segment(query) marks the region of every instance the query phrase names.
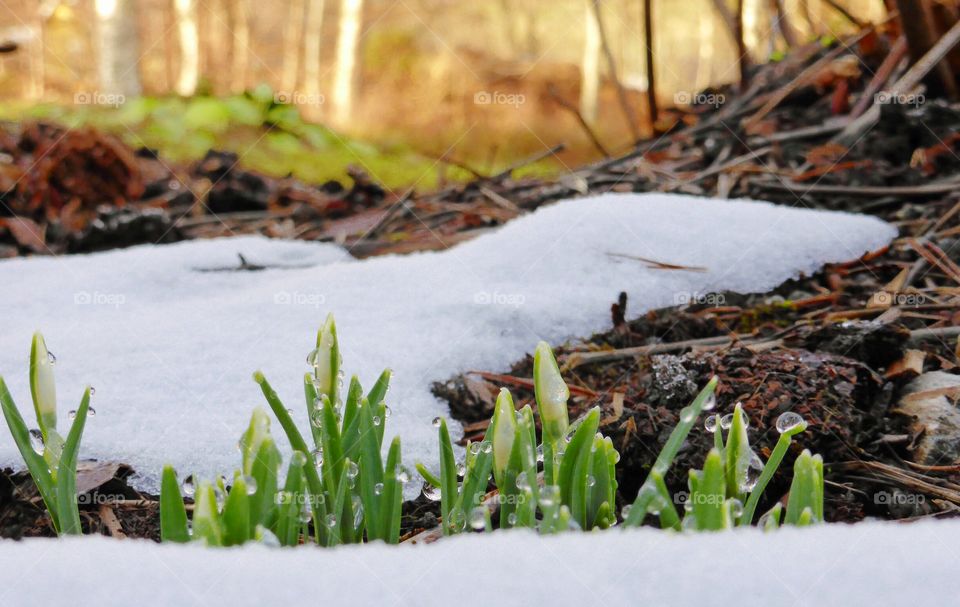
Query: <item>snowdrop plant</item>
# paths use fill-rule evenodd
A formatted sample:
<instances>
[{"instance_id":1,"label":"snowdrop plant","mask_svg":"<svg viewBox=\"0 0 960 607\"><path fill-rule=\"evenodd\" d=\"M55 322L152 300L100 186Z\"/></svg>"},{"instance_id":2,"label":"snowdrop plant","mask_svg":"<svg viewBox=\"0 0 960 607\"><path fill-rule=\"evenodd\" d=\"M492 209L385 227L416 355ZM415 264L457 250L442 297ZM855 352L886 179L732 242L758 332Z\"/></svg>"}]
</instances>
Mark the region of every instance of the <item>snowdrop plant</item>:
<instances>
[{"instance_id":1,"label":"snowdrop plant","mask_svg":"<svg viewBox=\"0 0 960 607\"><path fill-rule=\"evenodd\" d=\"M55 359L48 350L41 334L36 332L33 337L30 358L29 382L38 429L28 429L2 377L0 377L0 406L11 434L46 507L56 532L61 535L81 534L76 483L76 472L79 447L88 414L92 414L89 404L92 388L85 387L78 409L71 413L72 421L66 440L58 433L56 389L53 370Z\"/></svg>"},{"instance_id":2,"label":"snowdrop plant","mask_svg":"<svg viewBox=\"0 0 960 607\"><path fill-rule=\"evenodd\" d=\"M328 546L372 540L398 543L403 484L409 480L409 474L402 465L400 437L393 438L384 459L382 452L385 425L390 412L385 401L392 372L385 369L366 396L357 377L352 376L345 398L341 397L342 372L336 326L333 316L329 315L318 333L316 347L306 358L313 371L305 375L303 384L312 442L310 446L294 422L291 415L262 373L257 372L254 377L295 452L304 456L308 462L303 467L305 493L310 497L315 541Z\"/></svg>"},{"instance_id":3,"label":"snowdrop plant","mask_svg":"<svg viewBox=\"0 0 960 607\"><path fill-rule=\"evenodd\" d=\"M424 495L433 496L439 491L444 534L457 533L469 527L475 530L491 530L491 506L482 502L492 472L499 505L499 528L535 527L545 534L572 528L588 529L608 527L616 523L614 508L617 483L614 468L619 457L610 440L599 434L600 408L593 408L571 426L567 409L569 392L549 345L542 341L537 348L534 360L535 397L544 441L537 447L533 410L528 404L517 412L510 391L502 389L497 399L493 418L482 441L468 445L464 463L457 465L445 420L436 418L440 448L440 476L435 476L422 463L416 466L426 481ZM543 461L542 487L538 472L537 461ZM465 480L458 484L458 473Z\"/></svg>"},{"instance_id":4,"label":"snowdrop plant","mask_svg":"<svg viewBox=\"0 0 960 607\"><path fill-rule=\"evenodd\" d=\"M677 511L664 481L665 474L702 410L715 407L716 378L714 377L689 406L681 411L679 424L673 431L642 486L634 503L624 509L624 522L626 527L639 526L648 514L657 515L663 528L713 531L752 525L756 508L765 488L779 467L795 435L806 429L807 423L796 413L786 412L777 419L776 427L781 435L766 464L749 445L747 417L738 402L733 413L720 417L710 414L705 423L706 429L714 434L714 446L706 456L703 470L689 470L687 497L682 518ZM802 526L823 520L823 459L805 450L797 459L783 523ZM783 507L778 503L760 518L759 525L766 530L780 526Z\"/></svg>"},{"instance_id":5,"label":"snowdrop plant","mask_svg":"<svg viewBox=\"0 0 960 607\"><path fill-rule=\"evenodd\" d=\"M213 482L200 482L195 487L191 479L182 485L186 493L194 497L192 532L188 523L181 487L174 469L169 466L164 468L161 480L160 511L162 540L174 542L201 541L211 546L231 546L253 541L285 545L296 545L309 519L303 511L308 499L302 489L305 456L294 454L287 475L287 484L282 492L278 492L278 474L281 463L281 456L270 434L270 418L264 409L258 408L253 412L249 426L239 442L242 459L241 469L235 471L230 487L222 477Z\"/></svg>"}]
</instances>

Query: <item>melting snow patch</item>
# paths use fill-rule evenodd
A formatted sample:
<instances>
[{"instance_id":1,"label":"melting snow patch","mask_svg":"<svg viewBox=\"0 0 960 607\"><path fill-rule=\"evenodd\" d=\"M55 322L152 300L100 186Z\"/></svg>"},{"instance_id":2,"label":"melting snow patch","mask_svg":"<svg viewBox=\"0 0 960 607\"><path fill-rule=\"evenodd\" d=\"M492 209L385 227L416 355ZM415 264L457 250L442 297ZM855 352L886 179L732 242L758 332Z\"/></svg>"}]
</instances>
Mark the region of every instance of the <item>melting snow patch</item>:
<instances>
[{"instance_id":1,"label":"melting snow patch","mask_svg":"<svg viewBox=\"0 0 960 607\"><path fill-rule=\"evenodd\" d=\"M448 538L427 546L388 546L381 544L325 549L317 548L271 549L260 546L211 550L198 545L159 545L144 541L85 538L0 543L0 605L144 605L268 605L309 604L446 606L455 605L664 605L677 606L782 605L836 607L951 604L960 593L960 578L956 574L960 528L958 520L910 524L870 523L790 529L764 534L755 529L681 536L652 529L568 534L542 538L521 530Z\"/></svg>"},{"instance_id":2,"label":"melting snow patch","mask_svg":"<svg viewBox=\"0 0 960 607\"><path fill-rule=\"evenodd\" d=\"M0 264L0 311L0 369L21 409L29 411L28 356L31 332L40 329L56 356L61 412L74 407L86 382L95 386L97 415L87 426L81 456L128 462L141 474L140 486L154 490L162 464L171 462L182 473L210 477L238 466L236 444L254 406L265 404L250 373L261 368L300 423L307 427L301 381L316 332L328 310L336 314L346 373L357 372L367 388L384 367L396 371L388 402L393 412L387 432L404 437L404 460L434 462L436 446L430 419L447 411L429 392L430 383L469 369L503 370L543 339L554 344L608 327L609 305L621 290L628 292L631 314L686 302L714 291L763 292L798 274L814 272L825 263L850 260L890 242L894 228L869 216L802 210L756 202L715 200L658 194L628 194L563 201L516 220L496 232L444 251L357 261L335 245L245 237L135 248L85 256L9 260ZM18 455L6 430L0 433L0 466L18 465ZM259 271L227 272L197 271L238 265L238 252L251 265L268 267ZM705 269L701 271L656 269L638 258Z\"/></svg>"}]
</instances>

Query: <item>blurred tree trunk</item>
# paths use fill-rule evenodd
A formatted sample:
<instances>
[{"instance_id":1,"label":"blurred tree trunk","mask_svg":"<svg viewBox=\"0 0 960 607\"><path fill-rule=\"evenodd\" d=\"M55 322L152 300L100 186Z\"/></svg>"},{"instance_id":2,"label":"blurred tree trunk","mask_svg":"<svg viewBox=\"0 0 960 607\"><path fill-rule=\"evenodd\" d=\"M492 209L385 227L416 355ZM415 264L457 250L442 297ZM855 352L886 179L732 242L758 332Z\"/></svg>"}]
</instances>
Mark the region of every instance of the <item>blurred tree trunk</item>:
<instances>
[{"instance_id":1,"label":"blurred tree trunk","mask_svg":"<svg viewBox=\"0 0 960 607\"><path fill-rule=\"evenodd\" d=\"M196 0L174 0L175 17L177 25L180 51L180 69L175 89L178 94L184 96L191 96L196 92L199 76L200 51L197 19L198 15Z\"/></svg>"},{"instance_id":2,"label":"blurred tree trunk","mask_svg":"<svg viewBox=\"0 0 960 607\"><path fill-rule=\"evenodd\" d=\"M28 97L39 100L44 96L46 80L45 71L45 42L46 32L44 10L42 3L33 16L34 25L29 28L30 36L27 46L27 53L29 69L29 86Z\"/></svg>"},{"instance_id":3,"label":"blurred tree trunk","mask_svg":"<svg viewBox=\"0 0 960 607\"><path fill-rule=\"evenodd\" d=\"M745 0L738 0L736 12L734 20L734 36L737 47L739 75L739 84L742 90L747 86L749 79L749 68L751 61L745 39L744 32L744 4Z\"/></svg>"},{"instance_id":4,"label":"blurred tree trunk","mask_svg":"<svg viewBox=\"0 0 960 607\"><path fill-rule=\"evenodd\" d=\"M322 102L321 77L322 28L325 4L325 0L308 0L305 28L304 53L304 89L307 99L307 105L304 109L305 114L311 118L315 118L320 114L319 109Z\"/></svg>"},{"instance_id":5,"label":"blurred tree trunk","mask_svg":"<svg viewBox=\"0 0 960 607\"><path fill-rule=\"evenodd\" d=\"M249 0L232 0L230 5L233 39L231 47L232 53L231 76L231 92L239 93L245 90L247 86L249 63L250 30L249 19Z\"/></svg>"},{"instance_id":6,"label":"blurred tree trunk","mask_svg":"<svg viewBox=\"0 0 960 607\"><path fill-rule=\"evenodd\" d=\"M100 47L97 60L99 85L103 93L133 97L141 93L138 65L140 52L137 25L136 0L95 0L95 9L97 17L97 28Z\"/></svg>"},{"instance_id":7,"label":"blurred tree trunk","mask_svg":"<svg viewBox=\"0 0 960 607\"><path fill-rule=\"evenodd\" d=\"M357 81L356 68L363 9L363 0L342 0L339 21L339 30L336 54L333 95L334 113L334 119L338 125L347 125L350 119L353 109L354 94Z\"/></svg>"},{"instance_id":8,"label":"blurred tree trunk","mask_svg":"<svg viewBox=\"0 0 960 607\"><path fill-rule=\"evenodd\" d=\"M645 45L645 69L647 76L647 90L646 94L647 108L647 135L653 137L656 133L656 125L658 117L658 109L656 95L656 80L654 56L654 37L652 0L644 0L644 7L643 34Z\"/></svg>"},{"instance_id":9,"label":"blurred tree trunk","mask_svg":"<svg viewBox=\"0 0 960 607\"><path fill-rule=\"evenodd\" d=\"M900 20L904 34L907 40L911 63L915 63L934 46L939 36L929 0L897 0L897 6L900 13ZM942 60L925 80L933 93L946 94L954 98L957 94L957 85L947 60Z\"/></svg>"},{"instance_id":10,"label":"blurred tree trunk","mask_svg":"<svg viewBox=\"0 0 960 607\"><path fill-rule=\"evenodd\" d=\"M695 81L695 87L697 91L701 91L712 84L715 49L714 39L715 31L714 16L708 7L700 12L698 18L699 25L698 40L698 57Z\"/></svg>"},{"instance_id":11,"label":"blurred tree trunk","mask_svg":"<svg viewBox=\"0 0 960 607\"><path fill-rule=\"evenodd\" d=\"M284 34L283 67L280 89L288 96L292 95L298 86L299 60L303 36L304 18L304 0L291 0Z\"/></svg>"},{"instance_id":12,"label":"blurred tree trunk","mask_svg":"<svg viewBox=\"0 0 960 607\"><path fill-rule=\"evenodd\" d=\"M784 4L784 0L770 0L770 10L775 29L780 33L788 47L794 47L798 45L798 35L792 25L792 21L789 17Z\"/></svg>"},{"instance_id":13,"label":"blurred tree trunk","mask_svg":"<svg viewBox=\"0 0 960 607\"><path fill-rule=\"evenodd\" d=\"M584 7L586 12L585 17L584 45L581 69L581 75L579 109L583 119L592 124L596 122L598 115L598 98L600 82L600 57L601 47L600 26L593 5L593 0L585 0Z\"/></svg>"},{"instance_id":14,"label":"blurred tree trunk","mask_svg":"<svg viewBox=\"0 0 960 607\"><path fill-rule=\"evenodd\" d=\"M230 44L229 11L226 0L207 0L208 14L208 26L206 30L207 43L206 61L208 68L204 71L217 93L222 93L230 89Z\"/></svg>"}]
</instances>

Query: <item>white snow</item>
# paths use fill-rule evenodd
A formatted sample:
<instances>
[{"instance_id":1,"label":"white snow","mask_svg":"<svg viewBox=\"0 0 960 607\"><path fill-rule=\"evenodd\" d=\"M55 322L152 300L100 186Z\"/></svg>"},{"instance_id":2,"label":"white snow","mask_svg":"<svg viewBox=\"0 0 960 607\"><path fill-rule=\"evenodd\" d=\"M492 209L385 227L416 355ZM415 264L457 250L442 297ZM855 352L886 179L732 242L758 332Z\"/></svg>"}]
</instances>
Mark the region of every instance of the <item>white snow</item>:
<instances>
[{"instance_id":1,"label":"white snow","mask_svg":"<svg viewBox=\"0 0 960 607\"><path fill-rule=\"evenodd\" d=\"M207 477L239 466L236 444L254 406L264 404L251 372L261 368L305 429L307 423L302 392L305 357L328 310L336 314L346 373L357 373L366 387L388 365L395 370L388 433L403 436L405 462L436 460L435 431L429 420L447 411L429 392L430 383L469 369L503 370L543 339L555 344L609 327L609 307L622 289L628 293L630 316L715 291L763 292L802 272L811 273L824 263L850 260L888 243L896 230L870 217L794 209L762 203L651 194L613 195L560 202L514 221L497 231L446 251L357 261L336 245L248 237L135 248L85 256L8 260L0 264L0 370L25 416L32 418L27 375L30 334L39 328L56 356L61 416L76 405L85 382L94 385L97 416L88 423L81 456L128 462L142 475L138 485L153 490L162 464L173 463L183 475L192 472ZM251 263L292 266L257 272L199 272L195 269L236 265L239 252ZM626 255L709 269L705 272L656 270ZM0 467L20 464L11 438L0 430Z\"/></svg>"},{"instance_id":2,"label":"white snow","mask_svg":"<svg viewBox=\"0 0 960 607\"><path fill-rule=\"evenodd\" d=\"M304 605L533 606L689 606L778 605L838 607L954 604L960 593L956 564L960 555L960 520L909 524L869 523L780 530L766 535L756 530L678 536L652 529L571 534L540 538L525 530L455 537L427 546L366 545L329 549L309 547L276 550L254 545L236 549L207 549L197 545L158 545L142 541L93 538L0 542L0 604L7 606L66 605L210 606L219 605Z\"/></svg>"}]
</instances>

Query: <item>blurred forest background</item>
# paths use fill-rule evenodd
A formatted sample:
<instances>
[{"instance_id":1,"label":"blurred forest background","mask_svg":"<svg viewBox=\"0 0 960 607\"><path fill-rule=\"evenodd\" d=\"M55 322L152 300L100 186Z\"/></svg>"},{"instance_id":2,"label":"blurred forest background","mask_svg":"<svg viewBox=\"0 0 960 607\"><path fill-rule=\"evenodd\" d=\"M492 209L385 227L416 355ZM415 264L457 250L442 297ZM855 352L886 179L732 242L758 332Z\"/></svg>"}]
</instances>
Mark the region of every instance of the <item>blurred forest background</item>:
<instances>
[{"instance_id":1,"label":"blurred forest background","mask_svg":"<svg viewBox=\"0 0 960 607\"><path fill-rule=\"evenodd\" d=\"M472 2L447 0L1 0L0 5L0 119L43 118L73 126L89 124L115 133L134 147L151 147L172 160L198 159L211 147L238 152L243 165L277 175L289 174L311 181L342 177L348 164L359 162L380 181L392 186L432 187L439 179L468 178L471 171L491 172L564 143L563 151L525 167L524 171L548 175L602 156L590 130L610 153L623 150L679 117L665 108L717 101L696 92L737 82L741 68L779 58L789 46L819 38L827 42L863 23L883 21L887 13L883 0L491 0ZM655 94L649 95L648 61L652 62ZM738 62L740 38L749 61Z\"/></svg>"}]
</instances>

